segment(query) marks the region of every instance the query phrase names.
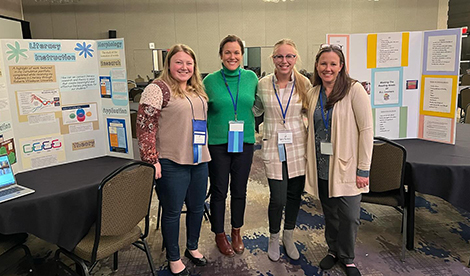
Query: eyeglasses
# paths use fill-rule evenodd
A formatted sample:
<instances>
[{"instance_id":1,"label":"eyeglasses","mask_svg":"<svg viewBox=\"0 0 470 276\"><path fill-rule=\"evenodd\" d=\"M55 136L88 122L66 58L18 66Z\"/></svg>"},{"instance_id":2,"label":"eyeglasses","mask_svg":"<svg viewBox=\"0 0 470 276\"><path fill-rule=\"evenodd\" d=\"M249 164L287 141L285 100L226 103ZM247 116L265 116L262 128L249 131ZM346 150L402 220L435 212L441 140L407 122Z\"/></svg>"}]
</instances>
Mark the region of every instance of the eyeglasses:
<instances>
[{"instance_id":1,"label":"eyeglasses","mask_svg":"<svg viewBox=\"0 0 470 276\"><path fill-rule=\"evenodd\" d=\"M334 49L341 51L342 51L343 45L339 44L329 44L325 43L320 45L320 50L329 48Z\"/></svg>"},{"instance_id":2,"label":"eyeglasses","mask_svg":"<svg viewBox=\"0 0 470 276\"><path fill-rule=\"evenodd\" d=\"M296 55L290 54L285 55L287 56L279 55L275 55L272 57L274 61L279 62L281 62L284 58L288 61L290 62L294 60L296 57Z\"/></svg>"}]
</instances>

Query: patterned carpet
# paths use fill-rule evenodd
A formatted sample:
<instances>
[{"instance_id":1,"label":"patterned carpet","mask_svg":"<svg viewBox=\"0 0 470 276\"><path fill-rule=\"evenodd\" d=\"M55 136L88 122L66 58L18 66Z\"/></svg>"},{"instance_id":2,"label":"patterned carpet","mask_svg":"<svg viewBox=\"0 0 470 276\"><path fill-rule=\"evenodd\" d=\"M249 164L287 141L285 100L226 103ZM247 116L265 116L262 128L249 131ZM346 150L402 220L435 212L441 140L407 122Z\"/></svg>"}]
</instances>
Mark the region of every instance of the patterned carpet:
<instances>
[{"instance_id":1,"label":"patterned carpet","mask_svg":"<svg viewBox=\"0 0 470 276\"><path fill-rule=\"evenodd\" d=\"M416 201L416 231L414 251L407 251L405 263L400 262L401 244L401 214L392 208L363 203L361 213L361 223L358 234L356 249L356 263L364 276L393 275L411 275L415 276L428 275L470 275L470 269L466 267L470 256L470 213L456 209L446 202L436 197L418 194ZM246 249L243 254L230 258L221 255L217 250L209 221L203 221L199 249L207 258L209 262L206 267L194 267L185 256L183 260L193 275L311 275L345 275L343 268L337 264L332 270L322 272L318 267L318 263L326 253L327 249L324 239L324 221L319 200L304 195L294 235L298 242L296 244L301 253L300 261L292 261L281 251L281 259L277 262L271 262L267 256L268 231L267 210L269 191L260 156L260 151L256 151L249 183L245 225L242 229ZM112 274L112 258L102 260L94 270L94 275L150 275L148 264L144 253L132 246L119 252L119 270ZM30 236L27 243L33 254L39 275L54 275L54 265L52 258L56 247L37 238ZM155 197L153 201L151 217L152 226L148 240L151 248L154 261L158 269L158 275L164 276L170 275L165 258L165 252L161 252L162 242L160 230L155 230L158 201ZM183 214L180 238L181 252L184 252L185 239L184 216ZM20 264L13 275L27 275L25 264ZM226 216L226 232L230 232L229 215Z\"/></svg>"}]
</instances>

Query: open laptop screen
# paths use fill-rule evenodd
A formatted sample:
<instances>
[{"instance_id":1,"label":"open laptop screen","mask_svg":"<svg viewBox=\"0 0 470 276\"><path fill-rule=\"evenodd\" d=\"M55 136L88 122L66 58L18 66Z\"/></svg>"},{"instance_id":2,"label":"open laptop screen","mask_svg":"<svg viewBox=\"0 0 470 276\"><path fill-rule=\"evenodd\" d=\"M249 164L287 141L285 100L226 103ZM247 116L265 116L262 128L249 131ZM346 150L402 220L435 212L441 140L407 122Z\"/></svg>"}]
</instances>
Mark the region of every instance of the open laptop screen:
<instances>
[{"instance_id":1,"label":"open laptop screen","mask_svg":"<svg viewBox=\"0 0 470 276\"><path fill-rule=\"evenodd\" d=\"M15 180L14 175L9 162L8 157L7 155L4 155L0 156L0 188L13 184L15 184Z\"/></svg>"}]
</instances>

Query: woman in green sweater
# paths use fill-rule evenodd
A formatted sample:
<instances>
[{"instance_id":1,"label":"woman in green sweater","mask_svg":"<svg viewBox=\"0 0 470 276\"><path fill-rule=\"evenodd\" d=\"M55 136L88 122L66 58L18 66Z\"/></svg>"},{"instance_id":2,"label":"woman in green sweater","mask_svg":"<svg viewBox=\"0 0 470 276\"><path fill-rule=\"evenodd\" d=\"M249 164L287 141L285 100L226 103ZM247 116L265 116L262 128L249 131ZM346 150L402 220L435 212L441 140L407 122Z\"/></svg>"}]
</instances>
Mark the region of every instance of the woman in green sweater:
<instances>
[{"instance_id":1,"label":"woman in green sweater","mask_svg":"<svg viewBox=\"0 0 470 276\"><path fill-rule=\"evenodd\" d=\"M219 55L222 62L222 69L209 74L203 81L209 99L208 104L208 137L209 149L212 160L209 164L210 190L211 229L216 235L216 242L221 254L232 256L236 253L241 254L244 250L243 241L240 234L240 229L243 225L246 200L246 190L253 157L253 146L255 141L254 132L254 117L252 112L258 80L254 72L245 70L240 66L243 59L244 49L241 39L234 35L229 35L220 42ZM224 229L226 199L230 180L231 210L231 221L232 229L231 233L232 245L228 241Z\"/></svg>"}]
</instances>

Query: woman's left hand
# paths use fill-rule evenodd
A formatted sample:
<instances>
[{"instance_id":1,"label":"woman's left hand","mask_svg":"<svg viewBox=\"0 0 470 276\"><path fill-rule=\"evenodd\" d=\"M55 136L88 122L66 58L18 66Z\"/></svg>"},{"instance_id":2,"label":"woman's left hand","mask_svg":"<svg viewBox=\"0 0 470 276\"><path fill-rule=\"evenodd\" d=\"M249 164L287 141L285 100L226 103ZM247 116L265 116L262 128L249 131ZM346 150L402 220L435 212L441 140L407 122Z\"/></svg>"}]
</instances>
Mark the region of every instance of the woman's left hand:
<instances>
[{"instance_id":1,"label":"woman's left hand","mask_svg":"<svg viewBox=\"0 0 470 276\"><path fill-rule=\"evenodd\" d=\"M356 176L356 184L359 189L367 187L369 184L369 177L366 177Z\"/></svg>"}]
</instances>

